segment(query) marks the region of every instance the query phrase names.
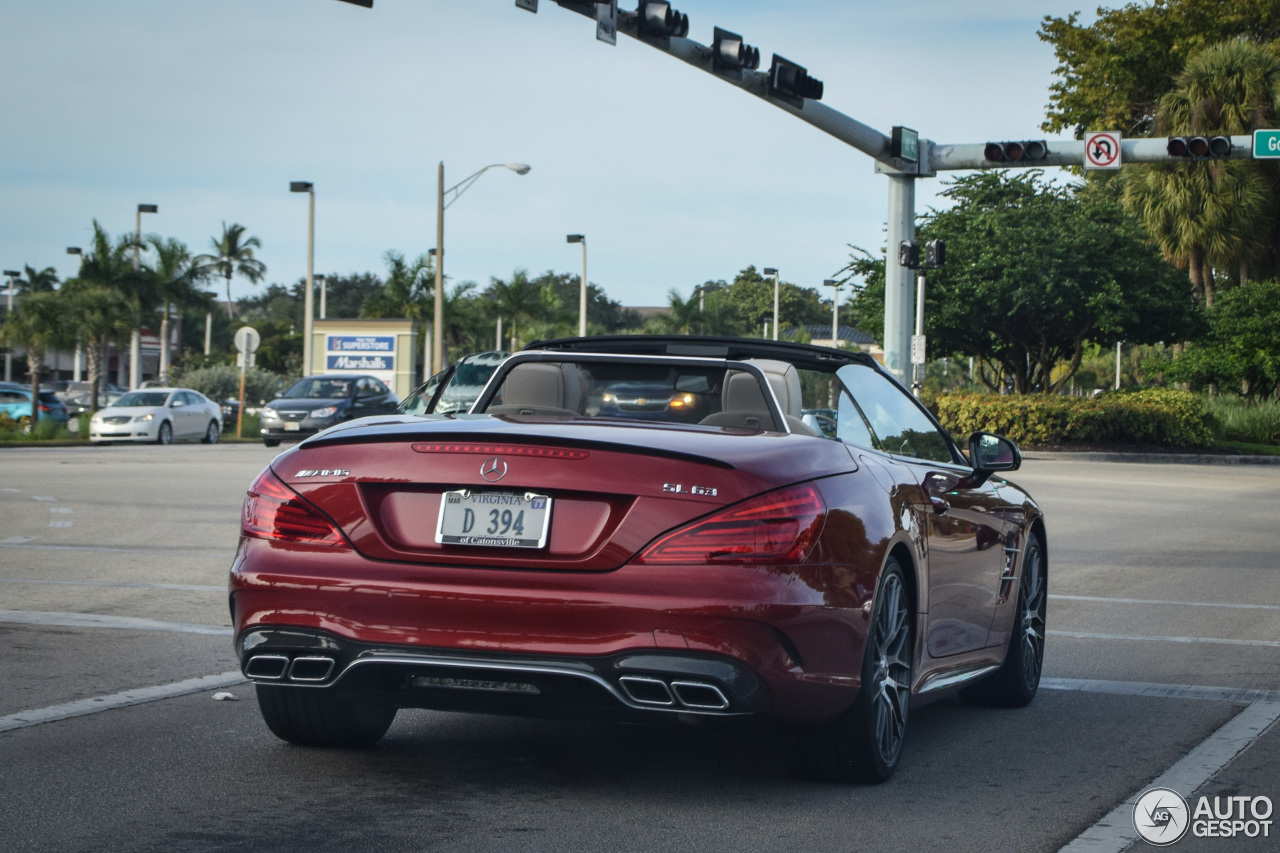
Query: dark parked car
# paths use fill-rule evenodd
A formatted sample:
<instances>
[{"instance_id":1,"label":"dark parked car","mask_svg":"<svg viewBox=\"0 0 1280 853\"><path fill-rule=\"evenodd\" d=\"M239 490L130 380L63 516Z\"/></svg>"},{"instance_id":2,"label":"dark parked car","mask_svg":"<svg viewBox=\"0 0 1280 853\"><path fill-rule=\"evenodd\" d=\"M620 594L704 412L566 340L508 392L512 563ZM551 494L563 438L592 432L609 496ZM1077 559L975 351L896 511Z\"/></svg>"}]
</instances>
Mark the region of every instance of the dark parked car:
<instances>
[{"instance_id":1,"label":"dark parked car","mask_svg":"<svg viewBox=\"0 0 1280 853\"><path fill-rule=\"evenodd\" d=\"M381 739L400 707L628 721L719 720L758 714L778 720L782 744L802 772L819 779L883 781L899 766L911 707L957 691L974 703L1023 707L1039 687L1044 642L1047 556L1043 514L1027 494L1001 475L1020 466L1020 453L1006 438L978 432L969 439L969 460L913 395L867 355L797 344L744 339L631 336L539 342L503 361L467 415L403 415L335 427L280 455L253 482L243 507L241 544L230 574L235 648L268 727L283 740L307 746L364 746ZM649 382L656 372L672 375L672 387L715 387L697 424L606 415L592 405L612 386ZM803 409L830 408L833 438L804 423ZM994 742L1009 720L992 718Z\"/></svg>"},{"instance_id":2,"label":"dark parked car","mask_svg":"<svg viewBox=\"0 0 1280 853\"><path fill-rule=\"evenodd\" d=\"M303 377L260 411L260 430L265 446L278 446L282 441L307 437L338 423L356 418L395 412L400 399L380 380L372 376L353 374L327 374Z\"/></svg>"}]
</instances>

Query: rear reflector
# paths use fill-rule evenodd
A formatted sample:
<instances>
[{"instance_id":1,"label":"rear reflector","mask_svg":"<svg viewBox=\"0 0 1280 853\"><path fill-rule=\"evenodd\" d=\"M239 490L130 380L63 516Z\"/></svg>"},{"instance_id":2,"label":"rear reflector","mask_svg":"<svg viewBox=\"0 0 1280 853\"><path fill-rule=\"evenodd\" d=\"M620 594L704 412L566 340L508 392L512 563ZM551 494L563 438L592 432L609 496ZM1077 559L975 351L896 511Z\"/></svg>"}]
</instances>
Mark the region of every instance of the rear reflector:
<instances>
[{"instance_id":1,"label":"rear reflector","mask_svg":"<svg viewBox=\"0 0 1280 853\"><path fill-rule=\"evenodd\" d=\"M813 548L824 522L826 507L819 492L812 484L802 484L762 495L731 507L664 536L643 552L634 562L642 564L671 564L793 562L802 561Z\"/></svg>"},{"instance_id":2,"label":"rear reflector","mask_svg":"<svg viewBox=\"0 0 1280 853\"><path fill-rule=\"evenodd\" d=\"M250 487L244 503L242 515L242 535L256 538L330 546L346 547L345 541L335 525L317 510L294 492L268 468L262 472Z\"/></svg>"},{"instance_id":3,"label":"rear reflector","mask_svg":"<svg viewBox=\"0 0 1280 853\"><path fill-rule=\"evenodd\" d=\"M419 443L411 445L414 451L422 453L458 453L536 457L563 460L581 460L589 457L589 451L545 447L495 444L451 443Z\"/></svg>"}]
</instances>

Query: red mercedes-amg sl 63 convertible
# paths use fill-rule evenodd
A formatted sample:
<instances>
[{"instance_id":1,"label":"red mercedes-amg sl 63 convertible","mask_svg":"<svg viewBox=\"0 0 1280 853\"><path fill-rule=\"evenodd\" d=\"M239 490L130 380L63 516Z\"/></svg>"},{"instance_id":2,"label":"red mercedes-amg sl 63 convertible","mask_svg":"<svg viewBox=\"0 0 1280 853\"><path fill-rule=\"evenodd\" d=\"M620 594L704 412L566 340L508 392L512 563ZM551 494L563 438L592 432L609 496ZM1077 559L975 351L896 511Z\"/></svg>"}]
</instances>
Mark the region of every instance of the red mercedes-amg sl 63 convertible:
<instances>
[{"instance_id":1,"label":"red mercedes-amg sl 63 convertible","mask_svg":"<svg viewBox=\"0 0 1280 853\"><path fill-rule=\"evenodd\" d=\"M780 722L784 748L805 775L828 780L885 781L899 765L911 707L952 692L979 704L1025 706L1038 691L1043 653L1048 563L1043 513L1026 493L1002 476L1020 465L1019 450L1005 438L980 432L968 440L968 457L908 391L866 354L797 344L729 338L627 336L539 342L501 362L467 413L371 417L331 427L274 459L249 488L230 585L236 651L270 729L287 742L319 746L365 746L382 738L400 707L635 722L765 716ZM664 401L638 418L604 397L620 388ZM707 412L692 423L670 400Z\"/></svg>"}]
</instances>

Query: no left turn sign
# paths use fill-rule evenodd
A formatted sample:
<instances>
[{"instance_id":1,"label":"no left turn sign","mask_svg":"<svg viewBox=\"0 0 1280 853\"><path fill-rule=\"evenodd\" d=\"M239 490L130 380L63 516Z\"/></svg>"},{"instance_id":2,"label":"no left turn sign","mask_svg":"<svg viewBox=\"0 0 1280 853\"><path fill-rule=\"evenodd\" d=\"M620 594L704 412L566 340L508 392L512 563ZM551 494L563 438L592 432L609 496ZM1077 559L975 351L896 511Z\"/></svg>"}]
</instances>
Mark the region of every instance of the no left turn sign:
<instances>
[{"instance_id":1,"label":"no left turn sign","mask_svg":"<svg viewBox=\"0 0 1280 853\"><path fill-rule=\"evenodd\" d=\"M1102 169L1121 169L1121 132L1106 132L1090 132L1085 135L1084 166L1085 170Z\"/></svg>"}]
</instances>

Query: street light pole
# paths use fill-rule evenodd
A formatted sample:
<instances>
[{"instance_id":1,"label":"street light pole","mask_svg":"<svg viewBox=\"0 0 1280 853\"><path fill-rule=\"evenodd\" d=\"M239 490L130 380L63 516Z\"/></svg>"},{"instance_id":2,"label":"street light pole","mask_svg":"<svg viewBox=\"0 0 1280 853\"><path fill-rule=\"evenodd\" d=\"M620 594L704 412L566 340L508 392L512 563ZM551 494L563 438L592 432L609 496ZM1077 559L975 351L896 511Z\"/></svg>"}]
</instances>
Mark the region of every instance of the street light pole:
<instances>
[{"instance_id":1,"label":"street light pole","mask_svg":"<svg viewBox=\"0 0 1280 853\"><path fill-rule=\"evenodd\" d=\"M314 370L312 363L313 353L314 273L314 246L315 200L314 183L302 181L292 181L290 185L290 191L296 193L306 192L309 197L308 238L306 278L304 301L304 333L303 372L305 376Z\"/></svg>"},{"instance_id":2,"label":"street light pole","mask_svg":"<svg viewBox=\"0 0 1280 853\"><path fill-rule=\"evenodd\" d=\"M773 307L773 340L779 340L778 328L779 326L779 292L780 286L778 269L774 268L764 268L762 273L766 276L772 276L774 280Z\"/></svg>"},{"instance_id":3,"label":"street light pole","mask_svg":"<svg viewBox=\"0 0 1280 853\"><path fill-rule=\"evenodd\" d=\"M5 270L3 274L9 278L8 286L7 303L6 324L10 321L13 309L13 299L16 279L21 275L21 271ZM4 380L8 382L12 381L12 356L11 352L6 352L5 359Z\"/></svg>"},{"instance_id":4,"label":"street light pole","mask_svg":"<svg viewBox=\"0 0 1280 853\"><path fill-rule=\"evenodd\" d=\"M587 282L587 244L585 236L580 234L571 234L567 236L567 243L580 243L582 248L582 272L580 281L579 308L579 321L578 334L581 338L586 335Z\"/></svg>"},{"instance_id":5,"label":"street light pole","mask_svg":"<svg viewBox=\"0 0 1280 853\"><path fill-rule=\"evenodd\" d=\"M824 285L833 288L832 336L832 348L839 348L838 335L838 305L839 295L842 284L836 280L827 279L823 281Z\"/></svg>"},{"instance_id":6,"label":"street light pole","mask_svg":"<svg viewBox=\"0 0 1280 853\"><path fill-rule=\"evenodd\" d=\"M141 380L140 325L135 326L131 334L130 349L130 373L129 386L131 390L137 390ZM158 206L154 204L138 204L135 219L135 238L133 268L135 273L140 271L141 225L141 214L146 213L158 213ZM137 319L139 325L141 321L140 315Z\"/></svg>"},{"instance_id":7,"label":"street light pole","mask_svg":"<svg viewBox=\"0 0 1280 853\"><path fill-rule=\"evenodd\" d=\"M443 326L444 244L444 210L455 201L485 172L490 168L501 167L508 169L519 175L527 174L532 168L525 164L491 164L477 171L449 189L445 190L445 173L443 160L438 168L437 240L436 245L436 267L433 319L433 353L432 364L428 368L428 375L432 375L443 368L444 358ZM453 198L446 203L445 196L453 192Z\"/></svg>"}]
</instances>

